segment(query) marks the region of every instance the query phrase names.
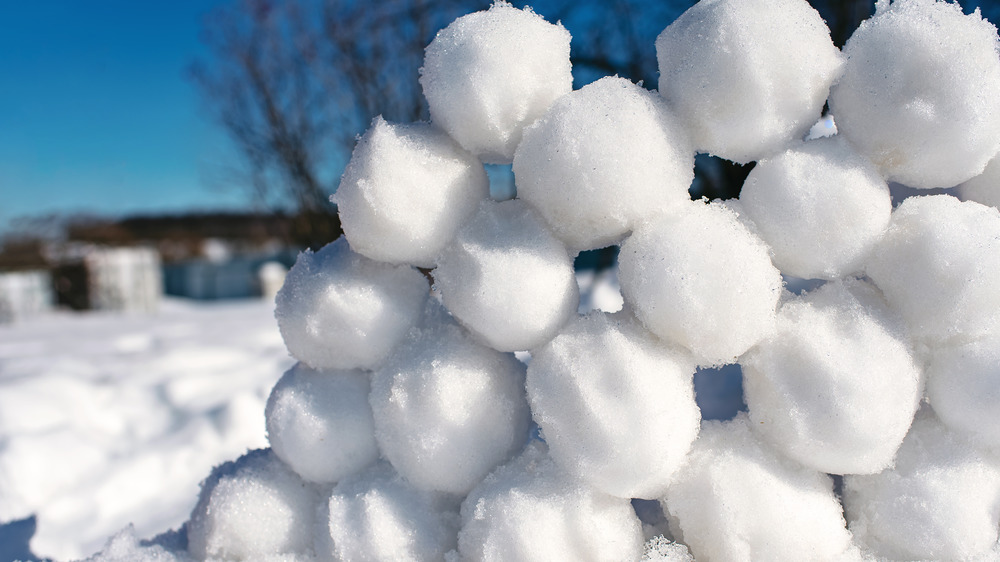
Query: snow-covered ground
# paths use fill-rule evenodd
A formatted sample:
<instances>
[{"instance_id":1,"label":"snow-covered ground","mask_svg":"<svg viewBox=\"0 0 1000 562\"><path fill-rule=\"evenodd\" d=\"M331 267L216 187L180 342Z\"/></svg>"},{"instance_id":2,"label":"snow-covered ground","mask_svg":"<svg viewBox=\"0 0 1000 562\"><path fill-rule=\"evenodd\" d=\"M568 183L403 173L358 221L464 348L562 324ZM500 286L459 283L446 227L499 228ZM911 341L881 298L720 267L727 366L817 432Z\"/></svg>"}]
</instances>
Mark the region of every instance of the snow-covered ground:
<instances>
[{"instance_id":1,"label":"snow-covered ground","mask_svg":"<svg viewBox=\"0 0 1000 562\"><path fill-rule=\"evenodd\" d=\"M199 484L216 464L236 458L250 448L265 447L264 406L272 385L293 362L282 343L273 315L273 302L247 301L222 304L199 304L167 299L156 315L52 314L0 327L0 525L34 516L37 528L29 546L35 556L64 560L85 557L100 549L111 535L132 522L137 536L150 537L183 524L197 500ZM8 538L25 525L0 526L0 560L25 555L23 546Z\"/></svg>"}]
</instances>

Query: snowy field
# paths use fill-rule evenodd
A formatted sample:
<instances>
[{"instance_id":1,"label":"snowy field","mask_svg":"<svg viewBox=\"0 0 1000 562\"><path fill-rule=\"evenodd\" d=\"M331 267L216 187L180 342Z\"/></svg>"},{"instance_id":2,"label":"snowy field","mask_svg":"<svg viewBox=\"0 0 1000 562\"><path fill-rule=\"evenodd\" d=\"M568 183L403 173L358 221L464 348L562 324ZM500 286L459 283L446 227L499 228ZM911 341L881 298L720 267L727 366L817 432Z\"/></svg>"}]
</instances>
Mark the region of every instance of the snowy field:
<instances>
[{"instance_id":1,"label":"snowy field","mask_svg":"<svg viewBox=\"0 0 1000 562\"><path fill-rule=\"evenodd\" d=\"M68 561L99 551L110 536L132 522L138 537L150 537L183 524L197 500L200 483L218 463L236 458L248 449L265 447L264 406L273 383L292 365L273 318L273 304L255 300L223 304L197 304L167 299L156 316L58 313L0 327L0 523L35 517L37 528L29 546L33 555ZM31 522L0 527L0 561L27 555L16 538Z\"/></svg>"}]
</instances>

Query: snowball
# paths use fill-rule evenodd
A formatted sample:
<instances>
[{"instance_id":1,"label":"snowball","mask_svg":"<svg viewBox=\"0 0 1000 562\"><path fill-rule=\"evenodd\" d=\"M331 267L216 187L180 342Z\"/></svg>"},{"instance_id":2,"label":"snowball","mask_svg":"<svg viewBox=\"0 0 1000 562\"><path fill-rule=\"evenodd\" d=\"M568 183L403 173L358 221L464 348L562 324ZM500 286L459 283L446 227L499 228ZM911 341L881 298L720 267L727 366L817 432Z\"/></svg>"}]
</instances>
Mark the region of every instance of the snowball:
<instances>
[{"instance_id":1,"label":"snowball","mask_svg":"<svg viewBox=\"0 0 1000 562\"><path fill-rule=\"evenodd\" d=\"M386 464L380 464L371 470L344 480L335 487L324 512L327 524L325 531L319 534L316 549L320 559L343 561L355 560L397 562L443 561L445 553L456 547L459 522L458 507L431 493L419 491L400 477Z\"/></svg>"},{"instance_id":2,"label":"snowball","mask_svg":"<svg viewBox=\"0 0 1000 562\"><path fill-rule=\"evenodd\" d=\"M1000 332L979 339L951 346L944 346L934 349L927 371L927 395L930 403L940 420L952 430L977 437L983 445L1000 449L1000 416L997 409L1000 404Z\"/></svg>"},{"instance_id":3,"label":"snowball","mask_svg":"<svg viewBox=\"0 0 1000 562\"><path fill-rule=\"evenodd\" d=\"M426 279L417 271L409 267L391 265L372 261L351 251L344 237L315 252L307 251L299 255L276 299L276 315L279 328L290 353L299 360L316 369L372 368L383 359L416 321L429 294Z\"/></svg>"},{"instance_id":4,"label":"snowball","mask_svg":"<svg viewBox=\"0 0 1000 562\"><path fill-rule=\"evenodd\" d=\"M687 545L697 560L841 560L852 545L830 477L787 460L762 447L749 427L750 421L744 413L728 422L705 421L689 456L689 460L667 492L665 503L675 529L674 536Z\"/></svg>"},{"instance_id":5,"label":"snowball","mask_svg":"<svg viewBox=\"0 0 1000 562\"><path fill-rule=\"evenodd\" d=\"M964 560L987 552L997 543L1000 521L1000 461L976 451L968 442L944 428L927 410L921 410L897 456L895 468L874 475L845 477L843 501L850 528L857 540L880 556L897 560Z\"/></svg>"},{"instance_id":6,"label":"snowball","mask_svg":"<svg viewBox=\"0 0 1000 562\"><path fill-rule=\"evenodd\" d=\"M487 344L501 351L518 351L531 349L550 340L576 309L579 301L578 287L575 281L572 261L565 248L546 228L534 210L519 199L499 203L490 201L482 203L478 212L460 231L453 244L442 253L438 267L434 272L435 283L441 292L444 304L460 322L483 339Z\"/></svg>"},{"instance_id":7,"label":"snowball","mask_svg":"<svg viewBox=\"0 0 1000 562\"><path fill-rule=\"evenodd\" d=\"M353 250L371 259L393 263L432 267L438 254L450 241L461 224L476 210L478 203L489 196L489 184L485 170L479 160L459 147L441 131L425 123L402 125L389 124L378 116L368 131L360 138L335 194L331 198L338 206L341 224Z\"/></svg>"},{"instance_id":8,"label":"snowball","mask_svg":"<svg viewBox=\"0 0 1000 562\"><path fill-rule=\"evenodd\" d=\"M464 495L494 468L511 457L527 440L530 415L524 391L524 366L510 354L503 354L477 343L454 324L441 323L428 327L405 342L373 376L370 399L374 415L377 440L384 455L401 475L419 488Z\"/></svg>"},{"instance_id":9,"label":"snowball","mask_svg":"<svg viewBox=\"0 0 1000 562\"><path fill-rule=\"evenodd\" d=\"M234 462L228 462L216 468L202 486L202 492L187 524L188 548L190 553L199 560L210 558L234 559L261 558L280 555L309 554L312 548L318 492L292 472L268 449L250 452Z\"/></svg>"},{"instance_id":10,"label":"snowball","mask_svg":"<svg viewBox=\"0 0 1000 562\"><path fill-rule=\"evenodd\" d=\"M496 2L490 9L460 17L438 33L426 49L420 80L433 122L444 129L466 149L490 163L510 163L525 126L541 116L556 99L571 91L570 34L559 24L550 24L529 9L519 10L504 2Z\"/></svg>"},{"instance_id":11,"label":"snowball","mask_svg":"<svg viewBox=\"0 0 1000 562\"><path fill-rule=\"evenodd\" d=\"M863 22L846 43L844 50L847 59L844 75L830 93L830 107L837 120L838 130L878 165L890 180L918 188L951 187L980 173L1000 148L1000 60L996 28L977 13L964 15L960 4L925 0L899 0L878 11L874 17Z\"/></svg>"},{"instance_id":12,"label":"snowball","mask_svg":"<svg viewBox=\"0 0 1000 562\"><path fill-rule=\"evenodd\" d=\"M860 269L863 260L887 227L893 209L888 187L869 160L859 156L840 136L799 144L774 157L759 162L750 173L742 188L739 199L746 216L753 221L760 236L771 247L773 264L784 273L803 278L837 279Z\"/></svg>"},{"instance_id":13,"label":"snowball","mask_svg":"<svg viewBox=\"0 0 1000 562\"><path fill-rule=\"evenodd\" d=\"M926 340L941 342L950 339L967 340L988 331L1000 316L1000 210L971 202L961 202L948 194L907 198L893 213L888 231L876 248L866 267L867 274L884 293L887 300L906 320L913 335Z\"/></svg>"},{"instance_id":14,"label":"snowball","mask_svg":"<svg viewBox=\"0 0 1000 562\"><path fill-rule=\"evenodd\" d=\"M525 130L524 139L515 154L513 167L520 197L535 207L543 216L554 233L573 251L595 249L618 243L638 220L646 219L679 202L689 200L688 189L693 179L694 155L684 130L668 112L660 97L622 78L606 77L562 98L539 120Z\"/></svg>"},{"instance_id":15,"label":"snowball","mask_svg":"<svg viewBox=\"0 0 1000 562\"><path fill-rule=\"evenodd\" d=\"M732 362L773 329L777 302L781 293L781 274L773 267L765 244L744 226L733 211L719 203L690 202L678 210L639 227L623 245L619 256L621 285L626 304L633 306L637 316L651 332L669 341L683 345L694 353L699 363L720 365Z\"/></svg>"},{"instance_id":16,"label":"snowball","mask_svg":"<svg viewBox=\"0 0 1000 562\"><path fill-rule=\"evenodd\" d=\"M469 494L461 506L462 528L459 534L459 552L462 559L470 562L512 560L527 562L535 561L572 560L581 562L636 560L643 554L643 537L640 523L628 500L606 495L573 479L562 471L547 455L544 444L533 441L517 459L493 472Z\"/></svg>"},{"instance_id":17,"label":"snowball","mask_svg":"<svg viewBox=\"0 0 1000 562\"><path fill-rule=\"evenodd\" d=\"M1000 207L1000 154L991 160L981 174L958 186L958 194L961 199L975 201L984 205L996 207Z\"/></svg>"},{"instance_id":18,"label":"snowball","mask_svg":"<svg viewBox=\"0 0 1000 562\"><path fill-rule=\"evenodd\" d=\"M667 347L632 318L621 313L612 315L598 312L575 319L554 339L536 351L528 368L527 389L534 418L541 428L553 459L566 471L604 492L618 497L655 499L662 496L698 433L701 415L695 402L692 378L695 368L687 353Z\"/></svg>"},{"instance_id":19,"label":"snowball","mask_svg":"<svg viewBox=\"0 0 1000 562\"><path fill-rule=\"evenodd\" d=\"M792 140L802 138L819 118L831 84L840 74L843 63L839 50L832 43L828 29L818 13L804 0L721 0L697 2L664 30L655 42L660 74L659 91L677 113L687 119L696 149L741 163L749 162L776 152Z\"/></svg>"},{"instance_id":20,"label":"snowball","mask_svg":"<svg viewBox=\"0 0 1000 562\"><path fill-rule=\"evenodd\" d=\"M865 300L880 299L874 287L862 282L834 282L784 304L779 311L776 333L760 343L743 358L744 388L752 427L764 441L788 457L822 472L837 474L878 472L889 466L909 427L922 395L921 373L884 304L865 304Z\"/></svg>"},{"instance_id":21,"label":"snowball","mask_svg":"<svg viewBox=\"0 0 1000 562\"><path fill-rule=\"evenodd\" d=\"M374 435L374 424L368 398L370 387L368 374L360 371L315 371L302 364L298 364L283 375L272 390L265 412L268 438L274 454L284 461L303 479L319 483L333 483L364 468L377 460L379 454Z\"/></svg>"}]
</instances>

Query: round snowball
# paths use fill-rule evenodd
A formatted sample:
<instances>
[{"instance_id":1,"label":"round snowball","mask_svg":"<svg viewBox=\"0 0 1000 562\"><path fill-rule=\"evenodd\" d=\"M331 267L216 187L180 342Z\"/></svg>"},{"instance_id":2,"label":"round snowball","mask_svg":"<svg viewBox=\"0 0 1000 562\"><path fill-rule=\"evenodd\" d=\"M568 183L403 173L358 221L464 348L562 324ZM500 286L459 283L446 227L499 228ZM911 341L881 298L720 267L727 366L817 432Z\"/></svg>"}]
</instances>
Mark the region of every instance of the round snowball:
<instances>
[{"instance_id":1,"label":"round snowball","mask_svg":"<svg viewBox=\"0 0 1000 562\"><path fill-rule=\"evenodd\" d=\"M1000 332L972 341L934 349L927 371L927 398L940 420L951 429L975 437L981 444L1000 450L1000 416L997 409L1000 404Z\"/></svg>"},{"instance_id":2,"label":"round snowball","mask_svg":"<svg viewBox=\"0 0 1000 562\"><path fill-rule=\"evenodd\" d=\"M331 198L338 206L341 224L353 250L371 259L392 263L432 267L438 254L450 241L459 227L489 195L489 185L486 173L480 161L454 143L446 134L427 124L395 125L377 117L368 131L360 138L335 194Z\"/></svg>"},{"instance_id":3,"label":"round snowball","mask_svg":"<svg viewBox=\"0 0 1000 562\"><path fill-rule=\"evenodd\" d=\"M524 366L510 354L504 354L477 343L454 324L442 323L430 326L402 344L399 349L374 375L370 400L374 415L377 441L384 455L401 475L419 488L464 495L495 467L510 458L527 439L530 414L524 392Z\"/></svg>"},{"instance_id":4,"label":"round snowball","mask_svg":"<svg viewBox=\"0 0 1000 562\"><path fill-rule=\"evenodd\" d=\"M434 278L445 305L459 321L492 347L501 351L518 351L531 349L548 341L575 311L579 302L579 291L574 275L573 262L563 245L549 232L533 209L519 199L499 203L490 201L482 203L478 212L459 232L454 242L442 254Z\"/></svg>"},{"instance_id":5,"label":"round snowball","mask_svg":"<svg viewBox=\"0 0 1000 562\"><path fill-rule=\"evenodd\" d=\"M370 385L368 374L360 371L317 371L299 363L286 373L274 387L268 400L265 413L268 438L273 451L303 479L319 483L332 483L361 470L378 459L378 451L374 434L374 424L368 400Z\"/></svg>"},{"instance_id":6,"label":"round snowball","mask_svg":"<svg viewBox=\"0 0 1000 562\"><path fill-rule=\"evenodd\" d=\"M760 343L743 358L744 391L752 427L766 443L790 458L822 472L836 474L860 473L871 474L888 467L908 430L922 395L921 375L908 346L898 333L885 307L867 305L862 301L879 299L875 288L861 282L846 283L836 282L827 284L813 292L786 302L779 311L776 333ZM866 293L859 300L854 292Z\"/></svg>"},{"instance_id":7,"label":"round snowball","mask_svg":"<svg viewBox=\"0 0 1000 562\"><path fill-rule=\"evenodd\" d=\"M696 148L736 162L745 163L775 153L790 141L802 138L819 118L831 85L841 72L842 58L818 12L804 0L721 0L697 2L664 30L655 42L660 74L659 90L679 116L686 116Z\"/></svg>"},{"instance_id":8,"label":"round snowball","mask_svg":"<svg viewBox=\"0 0 1000 562\"><path fill-rule=\"evenodd\" d=\"M325 510L327 527L318 536L316 550L320 559L337 561L360 560L376 562L419 561L443 561L447 552L456 548L459 523L458 507L431 493L418 490L401 478L386 464L380 464L373 469L340 482L333 490Z\"/></svg>"},{"instance_id":9,"label":"round snowball","mask_svg":"<svg viewBox=\"0 0 1000 562\"><path fill-rule=\"evenodd\" d=\"M561 470L547 455L543 444L533 441L517 459L493 472L468 495L461 507L462 528L459 534L459 553L462 560L475 561L517 560L525 562L563 560L590 562L618 560L638 560L643 553L643 539L640 521L628 500L609 496L575 480Z\"/></svg>"},{"instance_id":10,"label":"round snowball","mask_svg":"<svg viewBox=\"0 0 1000 562\"><path fill-rule=\"evenodd\" d=\"M316 369L368 369L377 365L416 322L430 293L426 279L415 269L372 261L351 251L344 237L314 253L308 250L301 254L289 273L276 299L276 316L281 334L290 353L299 360Z\"/></svg>"},{"instance_id":11,"label":"round snowball","mask_svg":"<svg viewBox=\"0 0 1000 562\"><path fill-rule=\"evenodd\" d=\"M680 202L689 200L688 189L693 178L694 154L684 130L667 111L660 97L622 78L606 77L562 98L539 120L525 130L524 138L514 156L513 169L517 182L518 196L533 205L543 216L554 233L573 251L595 249L618 243L637 221L648 218Z\"/></svg>"},{"instance_id":12,"label":"round snowball","mask_svg":"<svg viewBox=\"0 0 1000 562\"><path fill-rule=\"evenodd\" d=\"M994 328L1000 316L1000 210L973 202L962 202L948 195L909 197L903 201L893 213L887 233L875 249L866 267L867 274L884 293L887 300L906 320L912 334L928 342L967 341Z\"/></svg>"},{"instance_id":13,"label":"round snowball","mask_svg":"<svg viewBox=\"0 0 1000 562\"><path fill-rule=\"evenodd\" d=\"M554 339L536 351L528 368L527 389L534 417L541 428L553 458L569 473L605 492L619 497L655 499L661 497L697 435L700 422L700 412L695 402L693 384L694 365L687 353L666 346L630 316L597 312L574 320Z\"/></svg>"},{"instance_id":14,"label":"round snowball","mask_svg":"<svg viewBox=\"0 0 1000 562\"><path fill-rule=\"evenodd\" d=\"M776 455L761 445L749 427L749 421L744 413L729 422L706 421L687 461L665 497L665 507L671 516L673 534L689 547L696 560L843 560L851 547L851 542L830 477Z\"/></svg>"},{"instance_id":15,"label":"round snowball","mask_svg":"<svg viewBox=\"0 0 1000 562\"><path fill-rule=\"evenodd\" d=\"M943 427L928 410L921 410L897 456L895 467L874 475L845 477L843 502L850 527L857 541L881 557L894 560L969 560L989 552L997 542L1000 525L1000 464L996 458L978 451L967 441Z\"/></svg>"},{"instance_id":16,"label":"round snowball","mask_svg":"<svg viewBox=\"0 0 1000 562\"><path fill-rule=\"evenodd\" d=\"M984 172L958 186L958 195L962 200L973 201L986 205L1000 208L1000 156L995 156L987 165Z\"/></svg>"},{"instance_id":17,"label":"round snowball","mask_svg":"<svg viewBox=\"0 0 1000 562\"><path fill-rule=\"evenodd\" d=\"M890 219L892 204L888 187L871 162L860 156L840 137L820 139L797 145L776 156L758 162L745 181L739 199L746 216L752 220L761 238L771 247L773 264L783 273L802 278L838 279L859 270L865 257L884 232Z\"/></svg>"},{"instance_id":18,"label":"round snowball","mask_svg":"<svg viewBox=\"0 0 1000 562\"><path fill-rule=\"evenodd\" d=\"M996 28L977 13L964 15L960 4L940 1L904 0L884 4L874 17L862 23L845 45L844 52L847 58L844 75L830 93L830 107L837 120L838 130L879 166L889 179L916 188L951 187L979 174L1000 147L1000 67L999 47Z\"/></svg>"},{"instance_id":19,"label":"round snowball","mask_svg":"<svg viewBox=\"0 0 1000 562\"><path fill-rule=\"evenodd\" d=\"M256 450L236 460L217 467L202 485L201 495L186 526L189 553L199 560L212 559L263 559L269 556L289 558L296 554L311 554L318 496L315 490L307 485L268 450Z\"/></svg>"},{"instance_id":20,"label":"round snowball","mask_svg":"<svg viewBox=\"0 0 1000 562\"><path fill-rule=\"evenodd\" d=\"M767 246L741 223L734 211L719 203L690 202L678 210L638 228L623 245L619 256L621 285L626 304L632 306L637 316L650 331L664 339L688 347L701 365L720 365L732 362L773 329L777 304L782 288L781 276L771 263Z\"/></svg>"},{"instance_id":21,"label":"round snowball","mask_svg":"<svg viewBox=\"0 0 1000 562\"><path fill-rule=\"evenodd\" d=\"M561 25L549 23L529 9L520 10L505 2L496 2L490 9L460 17L437 34L426 50L420 81L433 121L466 149L489 163L510 163L521 137L523 128L541 116L557 98L571 91L570 34Z\"/></svg>"}]
</instances>

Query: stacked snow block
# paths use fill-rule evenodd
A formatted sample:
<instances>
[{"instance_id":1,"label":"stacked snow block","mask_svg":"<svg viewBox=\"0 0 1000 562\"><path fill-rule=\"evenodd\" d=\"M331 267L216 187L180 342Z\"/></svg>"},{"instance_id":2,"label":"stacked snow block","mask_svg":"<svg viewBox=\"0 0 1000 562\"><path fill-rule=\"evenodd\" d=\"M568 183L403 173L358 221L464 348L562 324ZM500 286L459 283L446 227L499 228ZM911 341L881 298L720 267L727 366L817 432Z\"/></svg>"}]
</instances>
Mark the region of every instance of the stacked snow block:
<instances>
[{"instance_id":1,"label":"stacked snow block","mask_svg":"<svg viewBox=\"0 0 1000 562\"><path fill-rule=\"evenodd\" d=\"M803 0L702 0L664 30L656 42L660 71L659 93L611 76L572 91L569 32L504 2L454 21L428 45L421 79L432 123L394 124L377 117L360 140L335 195L346 237L317 252L302 254L277 298L277 319L289 351L300 361L274 388L266 411L270 447L215 470L187 527L189 555L197 559L457 560L988 560L1000 555L1000 210L1000 133L1000 42L993 24L938 0L883 0L840 51L818 13ZM622 310L577 314L579 294L572 263L577 252L619 244ZM740 364L749 411L727 421L702 421L691 380L697 368ZM702 151L738 162L757 162L737 201L690 201L695 154ZM491 202L483 163L512 163L518 198ZM961 186L966 202L950 195L912 196L893 208L888 181L916 188ZM818 280L807 293L791 294L782 277ZM815 138L819 120L836 123L835 136ZM416 267L431 271L432 287Z\"/></svg>"}]
</instances>

